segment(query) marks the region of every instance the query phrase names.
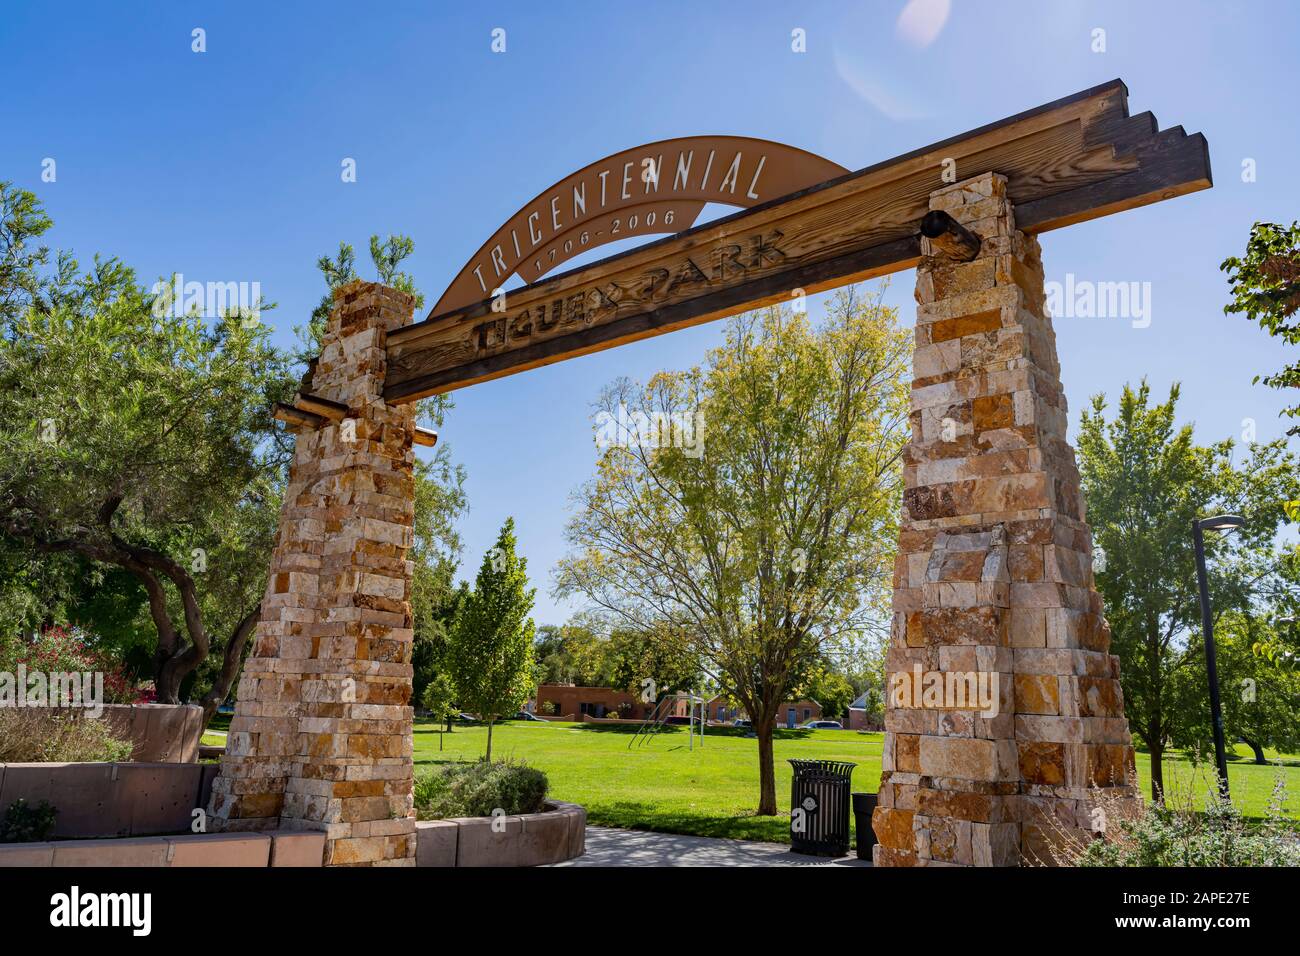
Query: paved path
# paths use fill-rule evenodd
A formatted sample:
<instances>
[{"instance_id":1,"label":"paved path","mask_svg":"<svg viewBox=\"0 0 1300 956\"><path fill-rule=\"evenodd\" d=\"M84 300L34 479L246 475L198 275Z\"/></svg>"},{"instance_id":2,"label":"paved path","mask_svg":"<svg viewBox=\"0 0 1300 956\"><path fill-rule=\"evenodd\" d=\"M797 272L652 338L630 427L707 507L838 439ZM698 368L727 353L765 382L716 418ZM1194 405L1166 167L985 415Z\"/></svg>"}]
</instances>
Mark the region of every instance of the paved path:
<instances>
[{"instance_id":1,"label":"paved path","mask_svg":"<svg viewBox=\"0 0 1300 956\"><path fill-rule=\"evenodd\" d=\"M586 830L586 851L583 856L555 866L603 867L645 866L649 867L738 866L817 866L846 867L870 866L869 861L860 861L853 855L837 858L820 857L794 853L784 844L724 839L588 826Z\"/></svg>"}]
</instances>

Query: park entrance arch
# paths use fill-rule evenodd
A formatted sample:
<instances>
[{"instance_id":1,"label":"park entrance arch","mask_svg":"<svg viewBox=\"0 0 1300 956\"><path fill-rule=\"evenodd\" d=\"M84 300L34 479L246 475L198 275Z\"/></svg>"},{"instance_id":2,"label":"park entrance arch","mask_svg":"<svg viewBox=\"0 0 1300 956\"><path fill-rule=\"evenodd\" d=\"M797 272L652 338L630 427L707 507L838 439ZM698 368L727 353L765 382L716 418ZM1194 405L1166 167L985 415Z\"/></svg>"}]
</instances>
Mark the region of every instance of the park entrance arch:
<instances>
[{"instance_id":1,"label":"park entrance arch","mask_svg":"<svg viewBox=\"0 0 1300 956\"><path fill-rule=\"evenodd\" d=\"M225 829L298 828L326 831L326 863L413 865L410 576L413 446L437 440L415 425L414 400L859 280L917 268L911 427L887 669L903 689L914 679L998 675L998 706L989 711L927 707L921 694L889 697L876 834L877 865L1008 865L1049 858L1054 841L1090 831L1098 789L1111 801L1132 800L1133 751L1091 556L1051 322L1046 312L1038 233L1211 187L1206 140L1128 112L1126 86L1117 80L854 172L799 150L759 140L705 136L649 144L588 166L542 193L507 221L457 274L425 320L411 324L413 299L376 283L355 282L338 290L320 354L295 401L277 412L298 435L267 590L209 811ZM550 270L604 241L667 232L665 237L557 275ZM693 226L709 201L743 207L734 215ZM528 284L501 294L515 274Z\"/></svg>"}]
</instances>

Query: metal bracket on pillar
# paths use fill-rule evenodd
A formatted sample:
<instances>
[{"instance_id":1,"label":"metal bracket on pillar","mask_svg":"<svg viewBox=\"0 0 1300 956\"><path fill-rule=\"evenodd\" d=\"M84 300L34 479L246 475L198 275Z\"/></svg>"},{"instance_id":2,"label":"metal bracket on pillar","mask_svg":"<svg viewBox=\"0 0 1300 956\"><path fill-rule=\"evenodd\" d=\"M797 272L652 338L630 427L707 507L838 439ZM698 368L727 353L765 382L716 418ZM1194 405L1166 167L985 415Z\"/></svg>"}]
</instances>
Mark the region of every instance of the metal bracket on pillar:
<instances>
[{"instance_id":1,"label":"metal bracket on pillar","mask_svg":"<svg viewBox=\"0 0 1300 956\"><path fill-rule=\"evenodd\" d=\"M964 262L973 260L979 253L981 246L980 238L955 220L949 213L941 210L932 210L923 217L920 224L920 234L930 241L931 248L936 252L951 259Z\"/></svg>"}]
</instances>

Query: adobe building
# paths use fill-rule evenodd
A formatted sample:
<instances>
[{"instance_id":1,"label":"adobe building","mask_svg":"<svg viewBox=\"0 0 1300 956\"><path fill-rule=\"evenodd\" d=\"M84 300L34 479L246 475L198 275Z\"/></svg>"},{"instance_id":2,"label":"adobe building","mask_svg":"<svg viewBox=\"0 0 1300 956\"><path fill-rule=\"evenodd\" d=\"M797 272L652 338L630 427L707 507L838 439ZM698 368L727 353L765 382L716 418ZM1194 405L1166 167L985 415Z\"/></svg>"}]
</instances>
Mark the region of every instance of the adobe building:
<instances>
[{"instance_id":1,"label":"adobe building","mask_svg":"<svg viewBox=\"0 0 1300 956\"><path fill-rule=\"evenodd\" d=\"M537 690L533 712L538 716L561 720L580 721L586 716L601 718L646 719L654 709L654 702L644 702L636 695L609 687L594 687L554 684L540 684ZM687 713L685 701L677 701L682 717ZM678 713L676 708L671 713Z\"/></svg>"},{"instance_id":2,"label":"adobe building","mask_svg":"<svg viewBox=\"0 0 1300 956\"><path fill-rule=\"evenodd\" d=\"M816 700L806 698L797 700L785 701L778 708L777 726L794 727L809 721L822 719L822 707ZM709 700L706 705L707 720L721 723L733 721L739 718L748 719L747 713L727 698L720 695Z\"/></svg>"}]
</instances>

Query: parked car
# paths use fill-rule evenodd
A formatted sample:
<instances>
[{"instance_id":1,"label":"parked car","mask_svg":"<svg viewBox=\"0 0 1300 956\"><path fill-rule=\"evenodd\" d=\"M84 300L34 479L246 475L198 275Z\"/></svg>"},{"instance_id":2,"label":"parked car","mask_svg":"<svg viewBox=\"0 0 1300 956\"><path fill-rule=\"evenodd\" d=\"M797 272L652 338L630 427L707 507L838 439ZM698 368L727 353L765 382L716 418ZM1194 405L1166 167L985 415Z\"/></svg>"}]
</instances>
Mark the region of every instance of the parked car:
<instances>
[{"instance_id":1,"label":"parked car","mask_svg":"<svg viewBox=\"0 0 1300 956\"><path fill-rule=\"evenodd\" d=\"M828 729L843 730L841 722L829 720L811 720L800 726L803 729Z\"/></svg>"},{"instance_id":2,"label":"parked car","mask_svg":"<svg viewBox=\"0 0 1300 956\"><path fill-rule=\"evenodd\" d=\"M511 719L527 721L546 722L544 719L526 711L518 711Z\"/></svg>"},{"instance_id":3,"label":"parked car","mask_svg":"<svg viewBox=\"0 0 1300 956\"><path fill-rule=\"evenodd\" d=\"M747 729L752 728L753 725L751 720L746 718L736 718L733 722L733 726L736 728Z\"/></svg>"}]
</instances>

